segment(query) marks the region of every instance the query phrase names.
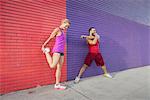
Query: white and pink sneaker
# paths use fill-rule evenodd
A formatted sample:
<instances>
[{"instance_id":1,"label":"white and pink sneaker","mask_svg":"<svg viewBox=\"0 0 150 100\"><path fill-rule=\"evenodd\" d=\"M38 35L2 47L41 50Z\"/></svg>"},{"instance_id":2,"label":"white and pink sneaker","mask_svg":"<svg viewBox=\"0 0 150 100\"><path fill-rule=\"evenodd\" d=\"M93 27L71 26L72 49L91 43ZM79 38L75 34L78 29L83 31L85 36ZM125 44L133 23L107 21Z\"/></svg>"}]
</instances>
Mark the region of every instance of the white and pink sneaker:
<instances>
[{"instance_id":1,"label":"white and pink sneaker","mask_svg":"<svg viewBox=\"0 0 150 100\"><path fill-rule=\"evenodd\" d=\"M67 87L63 85L59 84L55 84L54 87L54 89L59 90L63 90L67 89Z\"/></svg>"}]
</instances>

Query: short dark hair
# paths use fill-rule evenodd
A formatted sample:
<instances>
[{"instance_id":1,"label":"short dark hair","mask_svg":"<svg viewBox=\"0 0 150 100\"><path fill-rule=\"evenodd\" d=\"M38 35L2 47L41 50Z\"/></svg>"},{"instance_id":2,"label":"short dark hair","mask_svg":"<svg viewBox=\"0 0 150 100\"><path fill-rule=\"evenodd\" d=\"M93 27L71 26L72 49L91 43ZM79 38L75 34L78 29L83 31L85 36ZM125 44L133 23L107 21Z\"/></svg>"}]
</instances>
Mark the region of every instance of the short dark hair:
<instances>
[{"instance_id":1,"label":"short dark hair","mask_svg":"<svg viewBox=\"0 0 150 100\"><path fill-rule=\"evenodd\" d=\"M90 31L94 28L96 27L90 27L88 31L90 34Z\"/></svg>"}]
</instances>

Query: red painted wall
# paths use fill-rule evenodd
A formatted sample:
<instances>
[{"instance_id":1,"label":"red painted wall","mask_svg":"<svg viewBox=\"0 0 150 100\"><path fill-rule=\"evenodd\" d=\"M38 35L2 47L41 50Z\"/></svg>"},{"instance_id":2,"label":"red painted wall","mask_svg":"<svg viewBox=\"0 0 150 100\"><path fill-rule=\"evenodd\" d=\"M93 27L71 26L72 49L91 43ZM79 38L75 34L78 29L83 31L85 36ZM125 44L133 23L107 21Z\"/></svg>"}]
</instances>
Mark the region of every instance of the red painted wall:
<instances>
[{"instance_id":1,"label":"red painted wall","mask_svg":"<svg viewBox=\"0 0 150 100\"><path fill-rule=\"evenodd\" d=\"M50 69L47 63L44 55L41 51L41 46L48 37L54 28L58 26L63 18L66 18L66 1L64 0L0 0L0 94L6 93L18 90L34 87L38 85L42 85L51 84L55 82L55 69ZM66 60L65 58L65 63L62 70L62 81L66 81ZM54 44L54 39L53 41L49 46Z\"/></svg>"}]
</instances>

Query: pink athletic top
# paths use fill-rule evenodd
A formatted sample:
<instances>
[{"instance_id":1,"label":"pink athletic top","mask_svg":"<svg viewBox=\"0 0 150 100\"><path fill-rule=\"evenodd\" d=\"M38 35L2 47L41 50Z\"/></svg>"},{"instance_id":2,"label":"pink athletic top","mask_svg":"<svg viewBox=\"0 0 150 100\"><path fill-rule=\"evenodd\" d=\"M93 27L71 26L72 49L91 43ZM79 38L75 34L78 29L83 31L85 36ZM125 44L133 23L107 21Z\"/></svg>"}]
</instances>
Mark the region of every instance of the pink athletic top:
<instances>
[{"instance_id":1,"label":"pink athletic top","mask_svg":"<svg viewBox=\"0 0 150 100\"><path fill-rule=\"evenodd\" d=\"M59 28L61 32L61 35L60 36L56 36L55 44L52 51L54 53L64 53L65 43L65 35L63 31Z\"/></svg>"}]
</instances>

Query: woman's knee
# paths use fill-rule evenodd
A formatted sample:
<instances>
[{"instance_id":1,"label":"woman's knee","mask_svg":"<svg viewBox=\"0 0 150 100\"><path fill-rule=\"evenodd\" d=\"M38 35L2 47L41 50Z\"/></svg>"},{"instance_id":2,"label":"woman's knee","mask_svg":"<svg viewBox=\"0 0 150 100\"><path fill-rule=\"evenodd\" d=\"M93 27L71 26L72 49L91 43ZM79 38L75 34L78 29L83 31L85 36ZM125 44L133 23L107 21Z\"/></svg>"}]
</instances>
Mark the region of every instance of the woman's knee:
<instances>
[{"instance_id":1,"label":"woman's knee","mask_svg":"<svg viewBox=\"0 0 150 100\"><path fill-rule=\"evenodd\" d=\"M61 69L62 68L62 64L58 63L57 65L57 69Z\"/></svg>"},{"instance_id":2,"label":"woman's knee","mask_svg":"<svg viewBox=\"0 0 150 100\"><path fill-rule=\"evenodd\" d=\"M88 68L88 65L84 64L83 67L84 68Z\"/></svg>"},{"instance_id":3,"label":"woman's knee","mask_svg":"<svg viewBox=\"0 0 150 100\"><path fill-rule=\"evenodd\" d=\"M56 65L52 64L51 63L50 68L56 68Z\"/></svg>"}]
</instances>

